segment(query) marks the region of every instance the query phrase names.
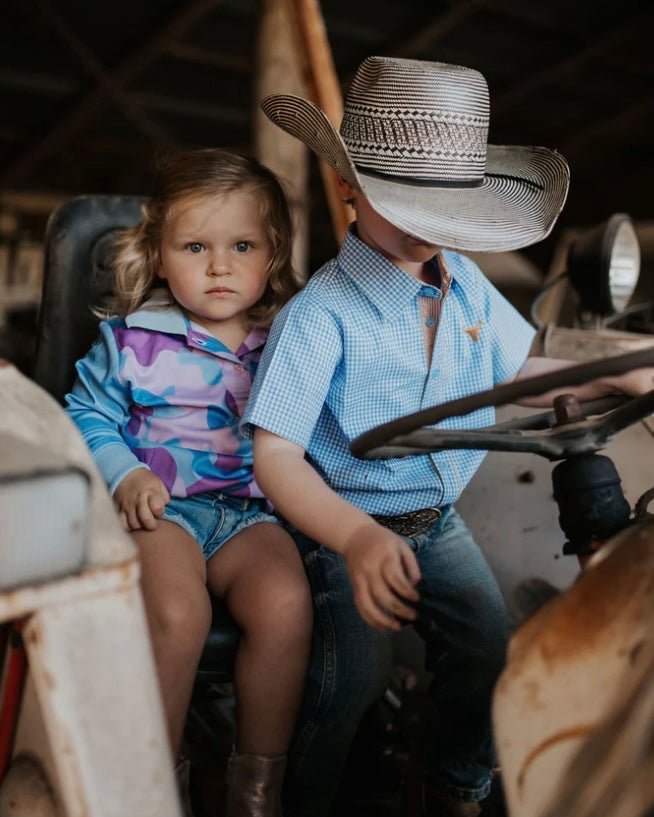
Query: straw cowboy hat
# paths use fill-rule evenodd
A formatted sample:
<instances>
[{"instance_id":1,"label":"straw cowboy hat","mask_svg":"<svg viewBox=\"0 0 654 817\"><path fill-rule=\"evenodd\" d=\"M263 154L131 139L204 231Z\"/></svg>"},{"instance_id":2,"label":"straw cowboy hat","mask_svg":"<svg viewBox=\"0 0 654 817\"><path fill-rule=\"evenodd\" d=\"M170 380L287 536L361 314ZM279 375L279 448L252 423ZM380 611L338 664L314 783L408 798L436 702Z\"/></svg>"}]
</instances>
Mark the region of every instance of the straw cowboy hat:
<instances>
[{"instance_id":1,"label":"straw cowboy hat","mask_svg":"<svg viewBox=\"0 0 654 817\"><path fill-rule=\"evenodd\" d=\"M569 168L561 155L544 147L488 146L489 98L485 78L475 69L442 63L372 56L360 64L346 98L340 134L317 106L299 96L280 94L265 97L260 104L264 112L277 125L299 139L366 196L374 210L397 227L431 244L459 250L496 251L515 249L535 243L549 234L564 204L569 184Z\"/></svg>"}]
</instances>

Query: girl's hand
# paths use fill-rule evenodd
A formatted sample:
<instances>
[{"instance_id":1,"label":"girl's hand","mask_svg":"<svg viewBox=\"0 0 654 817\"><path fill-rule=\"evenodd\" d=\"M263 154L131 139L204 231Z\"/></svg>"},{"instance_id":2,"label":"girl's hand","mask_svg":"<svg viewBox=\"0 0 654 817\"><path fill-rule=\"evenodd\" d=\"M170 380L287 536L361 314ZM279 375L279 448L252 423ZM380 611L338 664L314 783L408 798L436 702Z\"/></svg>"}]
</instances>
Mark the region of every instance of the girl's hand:
<instances>
[{"instance_id":1,"label":"girl's hand","mask_svg":"<svg viewBox=\"0 0 654 817\"><path fill-rule=\"evenodd\" d=\"M414 586L420 580L420 572L416 558L408 544L398 535L376 523L360 527L342 550L351 582L357 607L363 619L375 629L395 631L400 630L402 622L397 619L412 620L416 619L416 610L405 601L417 602L420 597Z\"/></svg>"},{"instance_id":2,"label":"girl's hand","mask_svg":"<svg viewBox=\"0 0 654 817\"><path fill-rule=\"evenodd\" d=\"M126 476L119 484L114 493L114 501L117 507L123 525L127 531L133 531L141 529L154 530L157 526L157 519L164 511L165 507L170 500L169 492L161 480L148 469L144 468L137 468Z\"/></svg>"}]
</instances>

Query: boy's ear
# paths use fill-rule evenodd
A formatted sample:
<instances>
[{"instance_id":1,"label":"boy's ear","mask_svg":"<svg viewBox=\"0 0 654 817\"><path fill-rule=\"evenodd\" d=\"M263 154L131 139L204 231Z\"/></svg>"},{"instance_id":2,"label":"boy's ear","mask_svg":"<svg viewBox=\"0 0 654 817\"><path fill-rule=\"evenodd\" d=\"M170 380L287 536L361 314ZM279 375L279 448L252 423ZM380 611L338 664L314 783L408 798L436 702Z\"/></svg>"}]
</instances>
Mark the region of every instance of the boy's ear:
<instances>
[{"instance_id":1,"label":"boy's ear","mask_svg":"<svg viewBox=\"0 0 654 817\"><path fill-rule=\"evenodd\" d=\"M340 173L336 172L337 187L339 195L344 202L349 204L353 204L355 188L342 177Z\"/></svg>"}]
</instances>

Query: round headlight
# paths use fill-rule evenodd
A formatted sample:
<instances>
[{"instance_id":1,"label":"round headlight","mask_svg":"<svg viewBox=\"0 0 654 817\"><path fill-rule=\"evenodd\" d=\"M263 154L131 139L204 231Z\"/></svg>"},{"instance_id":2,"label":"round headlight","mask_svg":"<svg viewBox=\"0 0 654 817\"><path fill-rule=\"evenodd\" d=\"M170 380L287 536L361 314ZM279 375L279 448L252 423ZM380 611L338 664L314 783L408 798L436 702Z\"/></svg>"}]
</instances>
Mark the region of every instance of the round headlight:
<instances>
[{"instance_id":1,"label":"round headlight","mask_svg":"<svg viewBox=\"0 0 654 817\"><path fill-rule=\"evenodd\" d=\"M637 285L640 269L640 246L630 217L625 214L614 214L605 222L576 239L571 245L568 254L567 270L570 281L580 296L580 309L602 315L609 315L621 312L625 309Z\"/></svg>"}]
</instances>

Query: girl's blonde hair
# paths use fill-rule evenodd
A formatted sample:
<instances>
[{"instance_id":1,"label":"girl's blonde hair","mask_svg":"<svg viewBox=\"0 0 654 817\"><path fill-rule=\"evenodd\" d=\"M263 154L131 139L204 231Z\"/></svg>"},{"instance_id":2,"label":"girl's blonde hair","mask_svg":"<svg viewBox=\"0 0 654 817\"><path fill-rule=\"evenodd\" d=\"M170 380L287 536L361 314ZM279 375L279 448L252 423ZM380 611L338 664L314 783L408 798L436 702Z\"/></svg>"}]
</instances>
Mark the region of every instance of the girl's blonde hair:
<instances>
[{"instance_id":1,"label":"girl's blonde hair","mask_svg":"<svg viewBox=\"0 0 654 817\"><path fill-rule=\"evenodd\" d=\"M209 148L190 151L168 157L158 164L152 198L142 206L143 219L137 225L121 232L116 242L112 263L115 279L113 300L103 316L111 314L123 317L139 308L154 288L165 284L158 277L160 247L166 226L185 208L208 198L246 189L257 198L263 227L271 246L270 274L266 288L260 300L248 310L247 317L251 326L268 327L279 310L299 288L294 276L291 259L293 235L289 203L279 180L270 170L253 158L215 148Z\"/></svg>"}]
</instances>

